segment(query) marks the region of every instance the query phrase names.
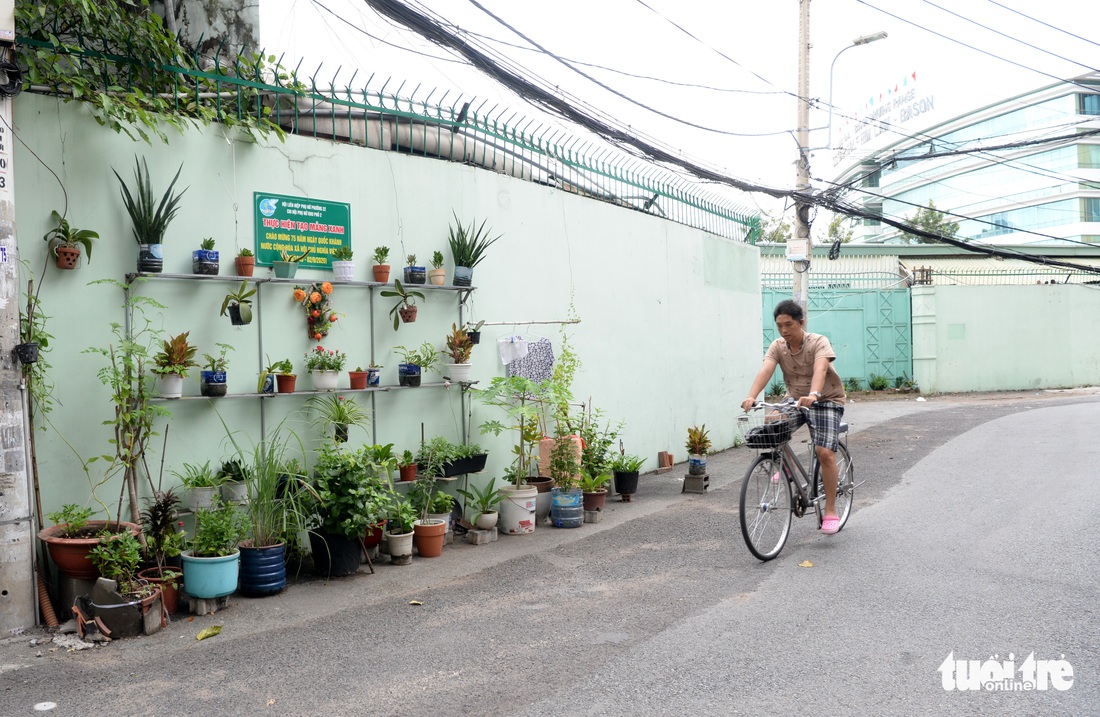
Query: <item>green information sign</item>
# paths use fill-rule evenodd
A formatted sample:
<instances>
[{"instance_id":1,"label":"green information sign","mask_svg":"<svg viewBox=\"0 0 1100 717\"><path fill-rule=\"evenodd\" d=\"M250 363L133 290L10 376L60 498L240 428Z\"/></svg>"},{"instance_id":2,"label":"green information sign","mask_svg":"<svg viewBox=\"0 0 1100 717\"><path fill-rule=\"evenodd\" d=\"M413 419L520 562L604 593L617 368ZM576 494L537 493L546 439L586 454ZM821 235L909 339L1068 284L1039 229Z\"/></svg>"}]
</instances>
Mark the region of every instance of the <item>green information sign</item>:
<instances>
[{"instance_id":1,"label":"green information sign","mask_svg":"<svg viewBox=\"0 0 1100 717\"><path fill-rule=\"evenodd\" d=\"M280 260L282 251L298 256L308 249L310 253L299 263L302 268L326 269L331 267L332 254L341 247L350 247L350 204L268 193L254 192L256 265L270 266L274 260Z\"/></svg>"}]
</instances>

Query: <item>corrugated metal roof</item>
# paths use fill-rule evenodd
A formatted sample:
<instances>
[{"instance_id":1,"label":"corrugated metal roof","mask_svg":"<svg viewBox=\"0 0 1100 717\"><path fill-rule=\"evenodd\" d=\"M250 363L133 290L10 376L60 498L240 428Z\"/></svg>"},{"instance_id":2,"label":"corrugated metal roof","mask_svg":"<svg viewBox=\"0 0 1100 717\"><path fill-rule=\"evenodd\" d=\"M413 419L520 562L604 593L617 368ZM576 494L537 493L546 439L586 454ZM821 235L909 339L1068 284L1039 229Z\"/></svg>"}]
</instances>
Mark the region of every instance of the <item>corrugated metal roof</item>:
<instances>
[{"instance_id":1,"label":"corrugated metal roof","mask_svg":"<svg viewBox=\"0 0 1100 717\"><path fill-rule=\"evenodd\" d=\"M974 256L970 258L936 259L904 259L900 261L903 274L919 277L921 268L931 270L930 283L934 285L1003 285L1008 284L1065 283L1076 284L1100 281L1100 273L1092 273L1058 267L1050 267L1021 260ZM1080 265L1100 268L1100 259L1075 257L1061 260Z\"/></svg>"}]
</instances>

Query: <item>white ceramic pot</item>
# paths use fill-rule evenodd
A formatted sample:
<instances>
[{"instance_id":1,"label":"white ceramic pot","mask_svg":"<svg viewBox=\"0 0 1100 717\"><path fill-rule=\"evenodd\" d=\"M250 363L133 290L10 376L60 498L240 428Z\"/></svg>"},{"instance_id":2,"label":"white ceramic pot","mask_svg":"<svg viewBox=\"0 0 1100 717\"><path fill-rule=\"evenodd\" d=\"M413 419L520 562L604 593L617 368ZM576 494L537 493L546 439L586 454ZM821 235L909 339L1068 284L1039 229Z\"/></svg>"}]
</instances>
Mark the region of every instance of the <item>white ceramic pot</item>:
<instances>
[{"instance_id":1,"label":"white ceramic pot","mask_svg":"<svg viewBox=\"0 0 1100 717\"><path fill-rule=\"evenodd\" d=\"M475 521L477 528L484 530L489 530L496 526L498 521L499 516L497 512L494 511L481 514Z\"/></svg>"},{"instance_id":2,"label":"white ceramic pot","mask_svg":"<svg viewBox=\"0 0 1100 717\"><path fill-rule=\"evenodd\" d=\"M471 382L472 364L466 363L464 364L445 364L447 371L446 376L453 382Z\"/></svg>"},{"instance_id":3,"label":"white ceramic pot","mask_svg":"<svg viewBox=\"0 0 1100 717\"><path fill-rule=\"evenodd\" d=\"M159 378L160 394L161 398L179 398L182 396L183 376L176 374L161 374Z\"/></svg>"},{"instance_id":4,"label":"white ceramic pot","mask_svg":"<svg viewBox=\"0 0 1100 717\"><path fill-rule=\"evenodd\" d=\"M354 281L355 265L355 261L332 261L332 268L335 281L348 282Z\"/></svg>"},{"instance_id":5,"label":"white ceramic pot","mask_svg":"<svg viewBox=\"0 0 1100 717\"><path fill-rule=\"evenodd\" d=\"M339 372L335 371L315 371L310 372L314 387L317 390L336 391L339 377Z\"/></svg>"}]
</instances>

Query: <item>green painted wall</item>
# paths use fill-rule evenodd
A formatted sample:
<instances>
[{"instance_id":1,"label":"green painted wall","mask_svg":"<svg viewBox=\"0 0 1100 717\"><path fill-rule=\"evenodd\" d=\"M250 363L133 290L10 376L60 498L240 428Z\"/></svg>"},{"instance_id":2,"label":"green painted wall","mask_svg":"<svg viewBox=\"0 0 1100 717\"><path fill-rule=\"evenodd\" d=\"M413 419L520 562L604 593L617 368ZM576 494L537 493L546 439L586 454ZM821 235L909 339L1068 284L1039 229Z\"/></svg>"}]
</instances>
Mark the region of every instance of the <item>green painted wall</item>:
<instances>
[{"instance_id":1,"label":"green painted wall","mask_svg":"<svg viewBox=\"0 0 1100 717\"><path fill-rule=\"evenodd\" d=\"M1095 330L1096 316L1100 314L1100 287L1081 285L1030 285L1022 286L955 286L913 287L913 361L916 380L923 391L933 393L1058 388L1100 384L1100 335Z\"/></svg>"},{"instance_id":2,"label":"green painted wall","mask_svg":"<svg viewBox=\"0 0 1100 717\"><path fill-rule=\"evenodd\" d=\"M531 320L566 319L571 300L583 323L567 328L583 364L574 384L575 395L623 421L626 451L643 455L652 470L659 450L673 450L680 460L687 425L706 422L719 449L733 444L735 408L759 366L760 300L757 251L668 221L467 166L291 136L283 143L238 141L218 126L171 137L171 144L140 145L98 126L81 106L25 93L15 102L19 136L41 159L16 144L17 213L20 256L36 279L42 271L50 210L66 208L72 224L100 232L92 262L71 273L47 267L41 295L54 339L48 356L55 384L52 428L36 434L44 510L87 498L90 482L104 479L98 462L85 475L79 459L110 452L108 393L96 377L103 362L82 350L111 342L110 322L123 322L121 290L88 283L134 271L136 251L112 168L129 181L136 155L147 157L156 192L161 192L182 162L180 185L188 188L166 239L165 272L189 273L191 252L206 235L215 237L226 275L238 248L253 246L251 196L256 190L350 203L358 280L368 280L373 247L388 244L395 265L407 251L427 258L435 248L444 252L452 209L464 220L486 219L493 231L504 235L477 269L466 318L516 323L487 329L475 354L474 379L485 383L503 372L495 339L513 333L545 336L560 345L559 327L524 324ZM262 342L257 326L234 328L218 313L228 282L148 281L139 289L169 307L149 314L153 327L173 334L188 330L202 352L213 352L215 341L235 345L229 369L229 392L253 392L262 357L300 359L313 344L306 336L304 316L287 285L265 285L262 291ZM443 344L445 332L459 316L454 294L433 293L422 303L419 320L395 333L387 322L390 303L361 288L337 287L331 301L341 317L324 344L348 352L351 364L369 363L374 317L374 359L385 366L382 383L397 383L395 345ZM162 461L168 471L186 462L220 461L229 451L219 416L247 443L259 437L259 398L172 402L167 443L158 438L148 455L154 479ZM379 395L374 429L380 442L414 449L422 433L459 438L461 416L457 389L426 389ZM308 444L314 436L300 396L265 400L268 429L284 417ZM480 442L491 450L488 477L501 473L511 443L491 437ZM113 506L119 495L118 478L108 478L97 494ZM473 426L501 414L474 403ZM198 394L197 373L186 384L185 393ZM304 270L299 278L321 279L332 275ZM353 444L369 438L352 433Z\"/></svg>"}]
</instances>

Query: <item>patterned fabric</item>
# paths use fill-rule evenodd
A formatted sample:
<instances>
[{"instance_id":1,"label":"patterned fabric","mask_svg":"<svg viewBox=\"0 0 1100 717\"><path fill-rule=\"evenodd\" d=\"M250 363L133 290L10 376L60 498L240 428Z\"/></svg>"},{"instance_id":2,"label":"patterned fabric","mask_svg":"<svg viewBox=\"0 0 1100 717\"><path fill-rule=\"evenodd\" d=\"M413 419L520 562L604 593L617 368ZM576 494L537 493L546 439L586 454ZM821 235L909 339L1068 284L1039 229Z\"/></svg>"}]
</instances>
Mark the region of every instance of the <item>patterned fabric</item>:
<instances>
[{"instance_id":1,"label":"patterned fabric","mask_svg":"<svg viewBox=\"0 0 1100 717\"><path fill-rule=\"evenodd\" d=\"M834 452L837 451L839 427L844 410L843 405L829 401L817 401L809 407L809 416L810 430L814 445L824 447Z\"/></svg>"},{"instance_id":2,"label":"patterned fabric","mask_svg":"<svg viewBox=\"0 0 1100 717\"><path fill-rule=\"evenodd\" d=\"M526 356L507 364L508 376L520 376L538 382L549 380L552 376L554 360L554 355L551 342L547 339L541 338L536 341L527 343L528 352Z\"/></svg>"}]
</instances>

